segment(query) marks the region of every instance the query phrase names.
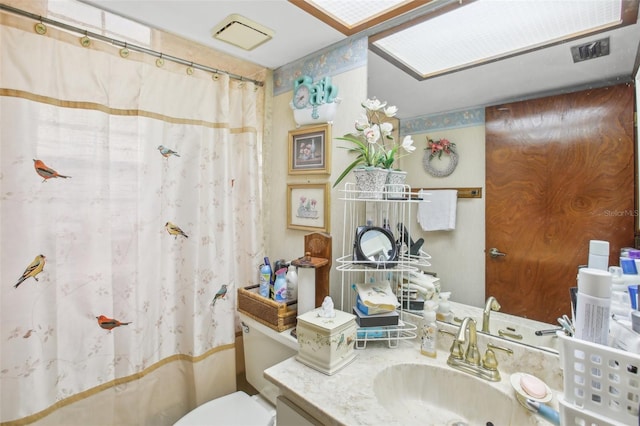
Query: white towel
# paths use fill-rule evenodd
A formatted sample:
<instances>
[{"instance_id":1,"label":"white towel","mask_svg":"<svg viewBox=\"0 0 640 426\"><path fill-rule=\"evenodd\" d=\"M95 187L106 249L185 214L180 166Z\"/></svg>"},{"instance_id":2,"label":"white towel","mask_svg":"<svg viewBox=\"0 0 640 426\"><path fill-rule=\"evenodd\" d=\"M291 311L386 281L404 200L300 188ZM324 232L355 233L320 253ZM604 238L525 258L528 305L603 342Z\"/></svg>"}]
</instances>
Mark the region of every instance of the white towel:
<instances>
[{"instance_id":1,"label":"white towel","mask_svg":"<svg viewBox=\"0 0 640 426\"><path fill-rule=\"evenodd\" d=\"M370 308L374 308L383 311L393 311L400 305L396 296L392 291L390 283L387 279L383 281L371 283L356 283L354 286L364 305Z\"/></svg>"},{"instance_id":2,"label":"white towel","mask_svg":"<svg viewBox=\"0 0 640 426\"><path fill-rule=\"evenodd\" d=\"M454 230L456 221L457 194L457 190L431 190L427 191L421 190L419 194L424 201L419 203L418 208L417 220L424 231Z\"/></svg>"}]
</instances>

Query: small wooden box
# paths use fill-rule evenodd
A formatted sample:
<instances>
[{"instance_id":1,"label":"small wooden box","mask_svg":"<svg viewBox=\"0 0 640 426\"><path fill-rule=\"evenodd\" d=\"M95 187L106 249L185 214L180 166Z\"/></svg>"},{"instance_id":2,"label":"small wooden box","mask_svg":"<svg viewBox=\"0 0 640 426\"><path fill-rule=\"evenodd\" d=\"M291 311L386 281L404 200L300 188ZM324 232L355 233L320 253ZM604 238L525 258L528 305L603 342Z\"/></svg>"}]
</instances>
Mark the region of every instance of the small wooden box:
<instances>
[{"instance_id":1,"label":"small wooden box","mask_svg":"<svg viewBox=\"0 0 640 426\"><path fill-rule=\"evenodd\" d=\"M279 302L263 297L258 293L259 285L255 285L244 288L238 288L238 310L261 323L279 332L296 326L296 322L297 310L290 307L297 304L296 300L285 302Z\"/></svg>"}]
</instances>

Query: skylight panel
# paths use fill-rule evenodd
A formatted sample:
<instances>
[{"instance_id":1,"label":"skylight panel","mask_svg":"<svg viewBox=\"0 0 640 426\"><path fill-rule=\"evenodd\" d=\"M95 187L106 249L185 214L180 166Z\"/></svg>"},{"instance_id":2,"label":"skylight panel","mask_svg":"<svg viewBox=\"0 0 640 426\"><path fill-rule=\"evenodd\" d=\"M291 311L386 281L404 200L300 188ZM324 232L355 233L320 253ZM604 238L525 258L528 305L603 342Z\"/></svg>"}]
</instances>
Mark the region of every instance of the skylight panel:
<instances>
[{"instance_id":1,"label":"skylight panel","mask_svg":"<svg viewBox=\"0 0 640 426\"><path fill-rule=\"evenodd\" d=\"M386 31L380 36L373 36L369 39L373 49L404 68L408 68L421 79L509 56L617 25L622 22L622 9L621 0L580 1L574 0L546 0L542 1L504 0L478 0L448 12L422 20L414 25Z\"/></svg>"}]
</instances>

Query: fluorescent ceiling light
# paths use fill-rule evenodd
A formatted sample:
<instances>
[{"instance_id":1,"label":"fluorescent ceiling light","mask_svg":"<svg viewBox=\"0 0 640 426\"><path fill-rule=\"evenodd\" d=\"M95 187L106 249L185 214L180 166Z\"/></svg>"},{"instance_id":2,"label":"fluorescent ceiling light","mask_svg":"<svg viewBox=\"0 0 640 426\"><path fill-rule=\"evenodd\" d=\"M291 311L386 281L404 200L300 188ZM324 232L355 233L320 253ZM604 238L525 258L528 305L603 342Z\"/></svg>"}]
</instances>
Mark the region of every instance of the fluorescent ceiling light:
<instances>
[{"instance_id":1,"label":"fluorescent ceiling light","mask_svg":"<svg viewBox=\"0 0 640 426\"><path fill-rule=\"evenodd\" d=\"M476 0L462 6L454 5L369 37L370 49L421 80L544 47L609 29L616 26L636 23L638 9L638 1L607 0L589 1L563 0ZM635 12L628 9L630 4L635 4ZM631 17L633 22L625 22Z\"/></svg>"},{"instance_id":2,"label":"fluorescent ceiling light","mask_svg":"<svg viewBox=\"0 0 640 426\"><path fill-rule=\"evenodd\" d=\"M431 2L433 0L289 0L289 1L341 32L346 35L351 35L384 21Z\"/></svg>"}]
</instances>

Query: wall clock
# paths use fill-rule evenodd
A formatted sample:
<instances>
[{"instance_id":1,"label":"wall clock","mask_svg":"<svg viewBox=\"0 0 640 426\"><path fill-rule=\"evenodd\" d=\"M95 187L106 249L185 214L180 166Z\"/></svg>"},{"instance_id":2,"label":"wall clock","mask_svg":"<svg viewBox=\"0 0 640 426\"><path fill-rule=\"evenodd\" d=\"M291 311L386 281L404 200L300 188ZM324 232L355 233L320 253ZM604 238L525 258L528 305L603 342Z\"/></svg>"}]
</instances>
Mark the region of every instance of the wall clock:
<instances>
[{"instance_id":1,"label":"wall clock","mask_svg":"<svg viewBox=\"0 0 640 426\"><path fill-rule=\"evenodd\" d=\"M301 109L306 107L311 104L309 103L311 94L311 89L307 84L303 84L298 86L294 92L293 104L295 108Z\"/></svg>"},{"instance_id":2,"label":"wall clock","mask_svg":"<svg viewBox=\"0 0 640 426\"><path fill-rule=\"evenodd\" d=\"M298 125L326 122L331 122L334 117L339 99L337 98L338 88L331 83L331 78L327 76L314 83L310 76L305 75L300 77L294 81L293 95L291 103L295 120Z\"/></svg>"}]
</instances>

